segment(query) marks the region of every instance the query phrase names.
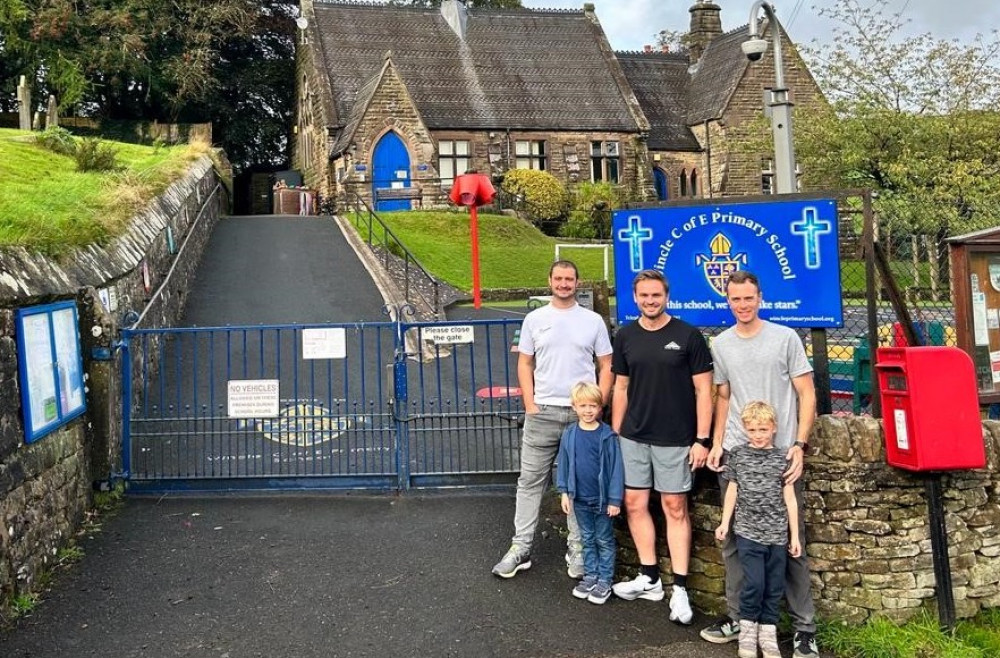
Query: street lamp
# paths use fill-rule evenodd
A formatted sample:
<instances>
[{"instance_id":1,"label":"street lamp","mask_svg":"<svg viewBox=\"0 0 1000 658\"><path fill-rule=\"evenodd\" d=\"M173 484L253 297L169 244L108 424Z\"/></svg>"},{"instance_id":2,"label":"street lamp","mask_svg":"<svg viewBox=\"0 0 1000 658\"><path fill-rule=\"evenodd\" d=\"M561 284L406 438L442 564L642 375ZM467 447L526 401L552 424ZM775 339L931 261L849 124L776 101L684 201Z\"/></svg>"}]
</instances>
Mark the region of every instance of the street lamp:
<instances>
[{"instance_id":1,"label":"street lamp","mask_svg":"<svg viewBox=\"0 0 1000 658\"><path fill-rule=\"evenodd\" d=\"M751 8L748 29L749 39L741 45L742 51L752 63L759 61L767 49L767 41L758 36L759 14L762 8L773 28L775 75L775 85L771 93L770 108L775 157L774 169L775 173L775 186L777 194L797 193L796 167L792 134L792 121L791 110L792 104L789 100L784 78L781 43L781 31L772 5L765 0L757 0Z\"/></svg>"}]
</instances>

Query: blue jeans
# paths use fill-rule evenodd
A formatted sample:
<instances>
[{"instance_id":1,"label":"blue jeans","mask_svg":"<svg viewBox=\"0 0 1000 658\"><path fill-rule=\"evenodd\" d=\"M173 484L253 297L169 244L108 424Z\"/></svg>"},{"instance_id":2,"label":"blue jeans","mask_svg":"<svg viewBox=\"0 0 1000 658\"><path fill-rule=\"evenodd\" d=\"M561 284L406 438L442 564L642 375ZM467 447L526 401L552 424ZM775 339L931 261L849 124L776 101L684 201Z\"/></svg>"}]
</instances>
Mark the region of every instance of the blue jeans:
<instances>
[{"instance_id":1,"label":"blue jeans","mask_svg":"<svg viewBox=\"0 0 1000 658\"><path fill-rule=\"evenodd\" d=\"M588 502L577 498L573 503L573 508L579 528L583 550L585 576L596 576L598 580L611 584L613 579L616 555L616 543L614 535L612 518L607 513L607 508L601 508L594 502Z\"/></svg>"},{"instance_id":2,"label":"blue jeans","mask_svg":"<svg viewBox=\"0 0 1000 658\"><path fill-rule=\"evenodd\" d=\"M779 617L779 605L784 594L787 545L765 545L736 535L736 544L740 563L743 570L743 584L739 600L740 619L758 622L762 624L776 624Z\"/></svg>"}]
</instances>

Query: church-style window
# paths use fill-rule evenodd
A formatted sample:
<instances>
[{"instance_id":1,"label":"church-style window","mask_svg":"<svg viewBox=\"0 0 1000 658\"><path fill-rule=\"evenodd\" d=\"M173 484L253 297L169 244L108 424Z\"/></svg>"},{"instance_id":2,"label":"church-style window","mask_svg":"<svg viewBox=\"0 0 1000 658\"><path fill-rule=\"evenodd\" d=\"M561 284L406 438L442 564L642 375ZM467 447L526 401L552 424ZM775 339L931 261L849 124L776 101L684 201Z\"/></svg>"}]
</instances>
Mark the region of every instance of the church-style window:
<instances>
[{"instance_id":1,"label":"church-style window","mask_svg":"<svg viewBox=\"0 0 1000 658\"><path fill-rule=\"evenodd\" d=\"M680 196L684 197L688 196L688 176L686 170L682 170L679 175L679 184Z\"/></svg>"},{"instance_id":2,"label":"church-style window","mask_svg":"<svg viewBox=\"0 0 1000 658\"><path fill-rule=\"evenodd\" d=\"M617 184L620 178L620 143L616 141L592 141L591 148L592 182L606 182Z\"/></svg>"},{"instance_id":3,"label":"church-style window","mask_svg":"<svg viewBox=\"0 0 1000 658\"><path fill-rule=\"evenodd\" d=\"M442 187L449 187L453 184L455 176L464 174L470 167L470 151L469 140L438 140L438 169Z\"/></svg>"},{"instance_id":4,"label":"church-style window","mask_svg":"<svg viewBox=\"0 0 1000 658\"><path fill-rule=\"evenodd\" d=\"M761 168L761 193L767 195L774 194L774 173L772 160L763 157Z\"/></svg>"},{"instance_id":5,"label":"church-style window","mask_svg":"<svg viewBox=\"0 0 1000 658\"><path fill-rule=\"evenodd\" d=\"M515 168L520 169L528 169L547 170L545 140L525 140L525 141L515 141Z\"/></svg>"},{"instance_id":6,"label":"church-style window","mask_svg":"<svg viewBox=\"0 0 1000 658\"><path fill-rule=\"evenodd\" d=\"M697 170L692 170L690 174L690 197L697 197L699 193L698 188L698 177Z\"/></svg>"}]
</instances>

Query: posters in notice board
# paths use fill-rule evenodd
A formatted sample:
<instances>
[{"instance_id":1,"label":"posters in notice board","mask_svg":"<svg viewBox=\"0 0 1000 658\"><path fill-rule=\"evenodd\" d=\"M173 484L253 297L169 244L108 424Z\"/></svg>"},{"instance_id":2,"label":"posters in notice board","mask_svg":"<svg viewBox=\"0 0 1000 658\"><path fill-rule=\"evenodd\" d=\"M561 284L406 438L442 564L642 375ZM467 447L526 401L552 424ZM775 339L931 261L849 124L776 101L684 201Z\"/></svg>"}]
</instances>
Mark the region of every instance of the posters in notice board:
<instances>
[{"instance_id":1,"label":"posters in notice board","mask_svg":"<svg viewBox=\"0 0 1000 658\"><path fill-rule=\"evenodd\" d=\"M33 442L84 412L86 405L76 306L72 301L19 309L17 315L18 358L22 408L24 412L26 442Z\"/></svg>"}]
</instances>

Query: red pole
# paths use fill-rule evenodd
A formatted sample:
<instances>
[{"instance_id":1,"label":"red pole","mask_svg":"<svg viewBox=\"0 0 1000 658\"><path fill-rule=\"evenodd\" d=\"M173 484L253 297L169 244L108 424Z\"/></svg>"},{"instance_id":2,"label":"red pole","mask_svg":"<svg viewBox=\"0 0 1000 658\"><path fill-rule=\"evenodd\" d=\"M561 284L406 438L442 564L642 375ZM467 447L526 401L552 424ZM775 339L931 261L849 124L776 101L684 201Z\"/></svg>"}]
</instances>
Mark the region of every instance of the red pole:
<instances>
[{"instance_id":1,"label":"red pole","mask_svg":"<svg viewBox=\"0 0 1000 658\"><path fill-rule=\"evenodd\" d=\"M479 253L478 226L477 208L474 203L470 208L471 249L472 264L474 308L478 310L481 306L480 276Z\"/></svg>"}]
</instances>

